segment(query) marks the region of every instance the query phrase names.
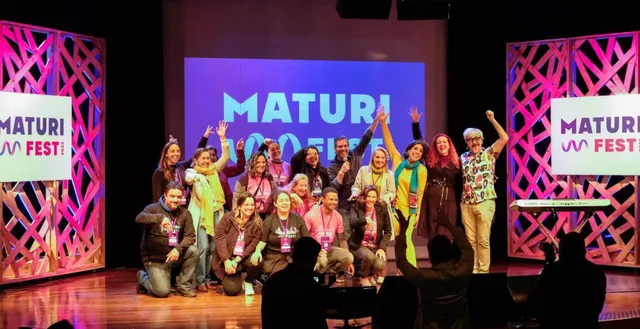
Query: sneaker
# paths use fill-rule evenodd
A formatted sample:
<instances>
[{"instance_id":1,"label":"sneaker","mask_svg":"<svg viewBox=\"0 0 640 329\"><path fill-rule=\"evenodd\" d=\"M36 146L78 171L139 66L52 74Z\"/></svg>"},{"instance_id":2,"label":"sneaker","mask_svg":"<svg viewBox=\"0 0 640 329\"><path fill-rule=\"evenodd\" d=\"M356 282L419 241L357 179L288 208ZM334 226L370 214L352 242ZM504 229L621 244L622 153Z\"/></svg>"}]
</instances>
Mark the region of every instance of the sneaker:
<instances>
[{"instance_id":1,"label":"sneaker","mask_svg":"<svg viewBox=\"0 0 640 329\"><path fill-rule=\"evenodd\" d=\"M251 296L255 295L254 289L253 288L253 284L251 283L245 282L244 284L245 296Z\"/></svg>"},{"instance_id":2,"label":"sneaker","mask_svg":"<svg viewBox=\"0 0 640 329\"><path fill-rule=\"evenodd\" d=\"M190 289L188 290L184 290L181 289L177 290L177 292L184 297L187 297L192 298L197 296L197 293L194 291Z\"/></svg>"},{"instance_id":3,"label":"sneaker","mask_svg":"<svg viewBox=\"0 0 640 329\"><path fill-rule=\"evenodd\" d=\"M204 293L208 292L208 289L206 285L204 284L202 285L201 285L197 287L197 291L200 292Z\"/></svg>"}]
</instances>

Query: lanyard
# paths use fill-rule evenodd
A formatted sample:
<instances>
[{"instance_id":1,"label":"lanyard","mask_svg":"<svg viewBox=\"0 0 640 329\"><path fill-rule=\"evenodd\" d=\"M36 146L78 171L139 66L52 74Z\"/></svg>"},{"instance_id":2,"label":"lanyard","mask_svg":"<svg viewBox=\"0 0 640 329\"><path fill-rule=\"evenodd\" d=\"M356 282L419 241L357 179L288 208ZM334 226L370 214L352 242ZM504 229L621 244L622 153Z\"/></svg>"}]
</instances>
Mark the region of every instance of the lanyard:
<instances>
[{"instance_id":1,"label":"lanyard","mask_svg":"<svg viewBox=\"0 0 640 329\"><path fill-rule=\"evenodd\" d=\"M280 226L283 230L283 236L287 236L288 227L289 223L289 216L287 216L286 225L287 226L283 226L281 217L279 221Z\"/></svg>"},{"instance_id":2,"label":"lanyard","mask_svg":"<svg viewBox=\"0 0 640 329\"><path fill-rule=\"evenodd\" d=\"M372 178L373 184L371 185L377 185L377 182L381 179L382 175L382 173L378 175L378 176L374 181L373 176L376 174L372 173Z\"/></svg>"},{"instance_id":3,"label":"lanyard","mask_svg":"<svg viewBox=\"0 0 640 329\"><path fill-rule=\"evenodd\" d=\"M282 170L282 164L280 164L281 171L276 169L276 164L272 162L271 163L271 168L276 175L276 178L279 182L280 180L280 178L283 173L284 170Z\"/></svg>"},{"instance_id":4,"label":"lanyard","mask_svg":"<svg viewBox=\"0 0 640 329\"><path fill-rule=\"evenodd\" d=\"M325 236L327 235L325 223L324 216L324 214L321 208L320 210L322 219L323 231L323 232ZM333 215L333 211L332 211L328 221L328 223L332 223L331 222Z\"/></svg>"}]
</instances>

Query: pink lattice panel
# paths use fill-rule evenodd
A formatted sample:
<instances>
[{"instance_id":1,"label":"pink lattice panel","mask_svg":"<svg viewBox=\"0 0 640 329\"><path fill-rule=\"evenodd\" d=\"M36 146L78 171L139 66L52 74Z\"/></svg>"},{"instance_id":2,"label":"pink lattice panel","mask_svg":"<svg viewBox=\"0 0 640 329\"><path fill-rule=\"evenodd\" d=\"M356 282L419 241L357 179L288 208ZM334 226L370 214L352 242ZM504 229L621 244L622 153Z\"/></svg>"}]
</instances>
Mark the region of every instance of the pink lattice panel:
<instances>
[{"instance_id":1,"label":"pink lattice panel","mask_svg":"<svg viewBox=\"0 0 640 329\"><path fill-rule=\"evenodd\" d=\"M0 284L53 276L104 267L104 220L103 163L104 95L105 40L7 22L0 22L0 86L3 91L71 96L73 100L73 136L72 179L68 181L3 183L0 195L2 214L0 224Z\"/></svg>"},{"instance_id":2,"label":"pink lattice panel","mask_svg":"<svg viewBox=\"0 0 640 329\"><path fill-rule=\"evenodd\" d=\"M589 257L597 263L620 266L638 266L634 250L637 239L637 180L633 177L576 177L551 175L550 114L550 98L637 93L638 76L636 55L637 43L637 33L602 37L592 37L511 44L507 46L508 102L508 119L510 130L510 145L508 155L508 203L518 199L609 198L613 205L606 210L596 213L582 229L589 249ZM534 215L508 210L508 248L510 257L543 259L543 255L538 246L545 238ZM578 227L584 219L574 213L559 213L559 218L555 223L548 213L538 214L537 219L554 235L561 235Z\"/></svg>"},{"instance_id":3,"label":"pink lattice panel","mask_svg":"<svg viewBox=\"0 0 640 329\"><path fill-rule=\"evenodd\" d=\"M589 220L582 230L587 236L585 242L588 246L590 258L598 263L631 266L636 265L635 249L637 237L637 180L633 177L607 176L579 176L574 179L574 189L577 197L582 199L605 198L610 199L613 207L603 212L599 212ZM637 93L638 76L637 57L638 34L621 34L612 36L581 38L572 41L572 67L575 72L571 87L572 97ZM577 220L578 224L584 220L581 215Z\"/></svg>"},{"instance_id":4,"label":"pink lattice panel","mask_svg":"<svg viewBox=\"0 0 640 329\"><path fill-rule=\"evenodd\" d=\"M551 98L563 97L567 94L568 48L566 42L559 41L542 44L534 43L517 44L508 46L509 102L508 113L510 120L509 172L508 197L509 204L515 199L533 199L566 198L570 196L570 179L566 177L555 177L551 175L550 110ZM567 231L569 227L569 216L565 213L560 213L556 222L547 212L538 215L509 211L508 229L509 255L526 258L540 258L544 256L537 246L547 238L539 226L538 220L554 235L560 230Z\"/></svg>"}]
</instances>

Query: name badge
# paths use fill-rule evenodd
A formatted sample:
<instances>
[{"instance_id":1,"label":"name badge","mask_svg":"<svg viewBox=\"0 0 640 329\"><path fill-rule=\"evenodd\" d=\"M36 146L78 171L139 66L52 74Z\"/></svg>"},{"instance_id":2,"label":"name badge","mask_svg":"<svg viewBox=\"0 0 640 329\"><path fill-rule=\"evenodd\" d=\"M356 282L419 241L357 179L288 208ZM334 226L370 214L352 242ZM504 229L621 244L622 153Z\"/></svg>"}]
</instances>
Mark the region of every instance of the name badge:
<instances>
[{"instance_id":1,"label":"name badge","mask_svg":"<svg viewBox=\"0 0 640 329\"><path fill-rule=\"evenodd\" d=\"M240 256L244 255L243 254L245 244L244 237L244 232L243 232L239 234L234 247L233 255Z\"/></svg>"},{"instance_id":2,"label":"name badge","mask_svg":"<svg viewBox=\"0 0 640 329\"><path fill-rule=\"evenodd\" d=\"M276 182L275 182L277 186L282 187L285 185L285 179L286 178L278 176L280 177L277 177Z\"/></svg>"},{"instance_id":3,"label":"name badge","mask_svg":"<svg viewBox=\"0 0 640 329\"><path fill-rule=\"evenodd\" d=\"M409 208L413 209L417 209L418 207L418 195L414 193L410 193L409 196Z\"/></svg>"},{"instance_id":4,"label":"name badge","mask_svg":"<svg viewBox=\"0 0 640 329\"><path fill-rule=\"evenodd\" d=\"M177 245L178 243L178 237L180 229L180 226L174 224L173 229L168 232L168 241L169 239L168 245L171 247L173 247Z\"/></svg>"},{"instance_id":5,"label":"name badge","mask_svg":"<svg viewBox=\"0 0 640 329\"><path fill-rule=\"evenodd\" d=\"M281 253L290 253L291 251L291 238L289 237L282 237L281 240Z\"/></svg>"},{"instance_id":6,"label":"name badge","mask_svg":"<svg viewBox=\"0 0 640 329\"><path fill-rule=\"evenodd\" d=\"M321 245L323 250L328 251L326 252L330 251L331 247L330 237L328 236L321 236L320 241Z\"/></svg>"},{"instance_id":7,"label":"name badge","mask_svg":"<svg viewBox=\"0 0 640 329\"><path fill-rule=\"evenodd\" d=\"M187 195L186 190L183 194L181 205L185 206L186 204L187 206L187 198L186 193Z\"/></svg>"},{"instance_id":8,"label":"name badge","mask_svg":"<svg viewBox=\"0 0 640 329\"><path fill-rule=\"evenodd\" d=\"M322 193L322 183L320 178L315 178L314 181L313 187L312 194L314 197L320 197Z\"/></svg>"}]
</instances>

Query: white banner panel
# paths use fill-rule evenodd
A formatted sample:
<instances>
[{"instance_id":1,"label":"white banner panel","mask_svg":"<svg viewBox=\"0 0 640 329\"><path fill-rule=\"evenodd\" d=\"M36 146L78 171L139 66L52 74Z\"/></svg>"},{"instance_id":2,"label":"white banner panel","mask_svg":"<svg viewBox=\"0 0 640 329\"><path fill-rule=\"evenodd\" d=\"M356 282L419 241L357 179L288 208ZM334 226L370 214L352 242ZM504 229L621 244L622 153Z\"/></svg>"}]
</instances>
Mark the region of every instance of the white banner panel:
<instances>
[{"instance_id":1,"label":"white banner panel","mask_svg":"<svg viewBox=\"0 0 640 329\"><path fill-rule=\"evenodd\" d=\"M559 98L551 100L551 137L552 151L551 155L552 175L610 175L633 176L640 175L640 95L636 94L625 95Z\"/></svg>"},{"instance_id":2,"label":"white banner panel","mask_svg":"<svg viewBox=\"0 0 640 329\"><path fill-rule=\"evenodd\" d=\"M68 97L8 92L0 92L0 182L67 180L71 179L72 164L72 99Z\"/></svg>"}]
</instances>

